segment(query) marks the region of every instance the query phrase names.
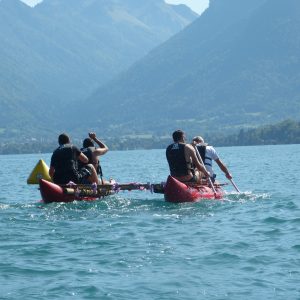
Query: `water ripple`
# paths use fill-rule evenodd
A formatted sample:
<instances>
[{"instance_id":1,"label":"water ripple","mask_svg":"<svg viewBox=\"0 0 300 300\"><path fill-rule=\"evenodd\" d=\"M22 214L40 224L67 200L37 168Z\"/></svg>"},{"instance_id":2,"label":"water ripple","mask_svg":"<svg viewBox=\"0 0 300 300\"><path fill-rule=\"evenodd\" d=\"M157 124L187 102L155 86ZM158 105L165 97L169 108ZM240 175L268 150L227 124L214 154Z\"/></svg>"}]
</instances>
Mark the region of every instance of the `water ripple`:
<instances>
[{"instance_id":1,"label":"water ripple","mask_svg":"<svg viewBox=\"0 0 300 300\"><path fill-rule=\"evenodd\" d=\"M297 182L300 168L295 161L289 163L282 155L282 150L300 154L300 146L287 145L283 147L238 147L222 148L222 157L231 164L230 169L234 170L241 193L231 192L229 186L225 188L228 192L222 201L208 200L192 203L174 204L165 202L162 195L145 192L124 192L95 202L53 203L48 205L38 202L40 195L36 187L25 186L26 177L39 157L33 156L0 156L1 166L6 170L0 203L0 241L0 282L1 286L0 297L6 300L33 299L43 300L56 299L208 299L216 300L300 299L300 272L299 191L288 185L274 185L273 176L278 182L282 178L281 169L287 170L287 176ZM167 177L164 150L112 152L103 158L103 168L122 182L128 180L160 182ZM132 173L130 166L135 165L137 153L141 161L141 167L136 168L136 173ZM273 168L275 156L277 168Z\"/></svg>"}]
</instances>

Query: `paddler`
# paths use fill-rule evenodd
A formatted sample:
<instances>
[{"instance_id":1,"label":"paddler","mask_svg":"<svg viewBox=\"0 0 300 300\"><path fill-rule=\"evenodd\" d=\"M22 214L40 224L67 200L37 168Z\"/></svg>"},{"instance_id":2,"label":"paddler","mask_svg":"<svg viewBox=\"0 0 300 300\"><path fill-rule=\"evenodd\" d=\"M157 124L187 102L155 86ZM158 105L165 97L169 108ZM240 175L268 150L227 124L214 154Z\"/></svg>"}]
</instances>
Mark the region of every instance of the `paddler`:
<instances>
[{"instance_id":1,"label":"paddler","mask_svg":"<svg viewBox=\"0 0 300 300\"><path fill-rule=\"evenodd\" d=\"M66 184L71 181L75 183L84 183L87 181L90 183L95 183L99 184L99 182L95 168L92 164L87 164L84 168L78 169L78 160L84 163L88 163L88 159L76 146L72 145L69 136L65 133L61 133L58 138L59 147L53 152L50 165L49 174L52 179L54 183L61 184Z\"/></svg>"},{"instance_id":2,"label":"paddler","mask_svg":"<svg viewBox=\"0 0 300 300\"><path fill-rule=\"evenodd\" d=\"M196 152L194 148L191 144L187 144L185 134L182 130L176 130L172 135L174 143L169 145L166 150L166 155L170 170L170 175L182 182L189 183L201 183L202 173L207 177L211 176L206 170L197 157ZM198 171L203 172L199 173ZM197 168L197 170L194 169Z\"/></svg>"},{"instance_id":3,"label":"paddler","mask_svg":"<svg viewBox=\"0 0 300 300\"><path fill-rule=\"evenodd\" d=\"M207 170L211 175L211 179L213 183L214 181L215 183L216 175L213 170L212 165L213 161L215 161L221 170L222 170L225 175L227 179L231 180L233 178L232 177L226 165L222 162L217 153L217 152L213 146L211 146L204 142L204 140L201 136L197 136L193 138L192 143L196 148L197 146L198 151Z\"/></svg>"},{"instance_id":4,"label":"paddler","mask_svg":"<svg viewBox=\"0 0 300 300\"><path fill-rule=\"evenodd\" d=\"M109 149L107 146L104 142L97 138L96 133L90 131L89 136L89 137L84 139L83 142L83 147L80 149L84 155L88 158L88 164L92 164L96 170L98 176L99 174L100 176L102 183L104 183L102 169L100 163L99 156L101 156L107 153ZM79 162L79 168L85 167L86 163ZM95 147L95 144L99 145L97 146L99 147Z\"/></svg>"}]
</instances>

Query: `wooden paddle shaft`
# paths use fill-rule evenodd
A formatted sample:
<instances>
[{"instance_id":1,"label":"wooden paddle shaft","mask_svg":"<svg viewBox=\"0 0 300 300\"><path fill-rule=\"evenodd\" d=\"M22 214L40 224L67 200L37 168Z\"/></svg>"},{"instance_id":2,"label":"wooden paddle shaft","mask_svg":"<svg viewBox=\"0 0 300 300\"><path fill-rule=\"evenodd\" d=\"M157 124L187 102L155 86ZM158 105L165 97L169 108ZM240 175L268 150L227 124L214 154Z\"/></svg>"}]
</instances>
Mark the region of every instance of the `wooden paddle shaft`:
<instances>
[{"instance_id":1,"label":"wooden paddle shaft","mask_svg":"<svg viewBox=\"0 0 300 300\"><path fill-rule=\"evenodd\" d=\"M128 183L126 184L105 184L101 185L85 184L75 184L74 186L67 184L69 185L59 185L62 187L68 189L80 189L78 190L85 189L101 191L112 191L129 190L127 191L136 190L150 190L154 192L155 193L163 193L163 188L164 190L163 184L154 184L132 183Z\"/></svg>"}]
</instances>

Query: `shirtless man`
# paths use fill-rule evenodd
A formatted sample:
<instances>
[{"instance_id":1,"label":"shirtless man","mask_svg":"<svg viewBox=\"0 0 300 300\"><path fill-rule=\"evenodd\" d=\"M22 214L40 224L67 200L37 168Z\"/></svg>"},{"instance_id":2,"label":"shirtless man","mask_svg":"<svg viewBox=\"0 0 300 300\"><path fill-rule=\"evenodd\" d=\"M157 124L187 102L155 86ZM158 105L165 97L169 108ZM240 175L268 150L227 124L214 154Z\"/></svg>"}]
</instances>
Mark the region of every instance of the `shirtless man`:
<instances>
[{"instance_id":1,"label":"shirtless man","mask_svg":"<svg viewBox=\"0 0 300 300\"><path fill-rule=\"evenodd\" d=\"M89 138L84 139L83 144L83 148L80 149L84 155L88 158L88 163L93 165L96 170L97 174L101 176L101 180L103 183L102 175L103 177L102 171L101 164L100 166L99 156L101 156L107 153L109 149L106 144L105 144L100 140L97 138L95 133L94 132L90 132L89 134ZM85 167L85 163L79 163L79 168L81 168ZM99 147L95 147L95 142L98 146Z\"/></svg>"}]
</instances>

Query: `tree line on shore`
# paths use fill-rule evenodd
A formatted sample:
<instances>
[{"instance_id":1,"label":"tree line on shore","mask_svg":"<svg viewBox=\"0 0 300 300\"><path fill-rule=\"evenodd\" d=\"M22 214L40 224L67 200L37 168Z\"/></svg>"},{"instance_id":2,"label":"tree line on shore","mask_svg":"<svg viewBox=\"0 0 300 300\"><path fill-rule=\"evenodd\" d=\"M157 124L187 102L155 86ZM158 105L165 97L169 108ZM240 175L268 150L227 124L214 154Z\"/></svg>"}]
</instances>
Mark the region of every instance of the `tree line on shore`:
<instances>
[{"instance_id":1,"label":"tree line on shore","mask_svg":"<svg viewBox=\"0 0 300 300\"><path fill-rule=\"evenodd\" d=\"M292 120L286 120L279 123L270 125L261 126L257 128L249 129L241 129L237 134L233 134L228 136L221 136L212 138L213 144L217 146L241 146L264 145L294 144L300 144L300 122Z\"/></svg>"},{"instance_id":2,"label":"tree line on shore","mask_svg":"<svg viewBox=\"0 0 300 300\"><path fill-rule=\"evenodd\" d=\"M257 128L249 129L241 129L238 133L226 136L219 133L218 134L208 135L205 139L208 143L217 146L240 146L263 145L294 144L300 144L300 121L286 120L276 124L261 126ZM142 138L138 137L118 138L109 138L105 139L105 143L109 146L110 150L123 150L146 149L164 149L171 141L171 132L169 137L155 137L149 136ZM20 154L43 153L51 153L57 146L57 141L43 141L33 140L35 141L15 142L17 141L11 142L0 143L0 154ZM80 146L79 141L73 143Z\"/></svg>"}]
</instances>

